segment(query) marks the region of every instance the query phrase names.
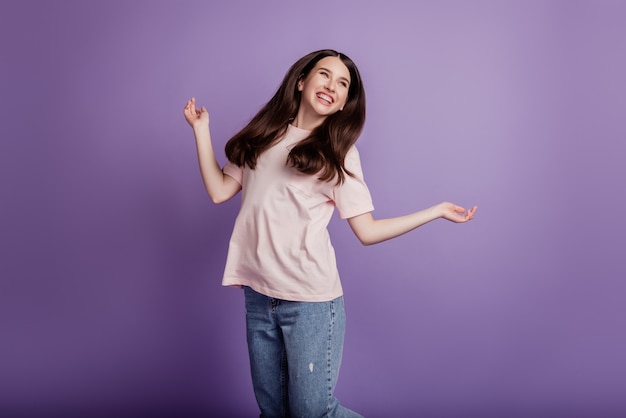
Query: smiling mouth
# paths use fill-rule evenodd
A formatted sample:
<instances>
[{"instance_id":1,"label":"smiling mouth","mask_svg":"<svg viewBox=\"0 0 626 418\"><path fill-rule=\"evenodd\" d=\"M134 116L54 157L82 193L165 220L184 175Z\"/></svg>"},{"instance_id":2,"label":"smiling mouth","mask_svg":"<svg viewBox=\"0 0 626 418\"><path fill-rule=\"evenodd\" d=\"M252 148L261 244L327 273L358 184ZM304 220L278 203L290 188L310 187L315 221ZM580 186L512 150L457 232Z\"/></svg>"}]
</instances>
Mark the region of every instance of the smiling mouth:
<instances>
[{"instance_id":1,"label":"smiling mouth","mask_svg":"<svg viewBox=\"0 0 626 418\"><path fill-rule=\"evenodd\" d=\"M330 96L323 93L318 93L316 97L330 105L331 104L334 102L333 98Z\"/></svg>"}]
</instances>

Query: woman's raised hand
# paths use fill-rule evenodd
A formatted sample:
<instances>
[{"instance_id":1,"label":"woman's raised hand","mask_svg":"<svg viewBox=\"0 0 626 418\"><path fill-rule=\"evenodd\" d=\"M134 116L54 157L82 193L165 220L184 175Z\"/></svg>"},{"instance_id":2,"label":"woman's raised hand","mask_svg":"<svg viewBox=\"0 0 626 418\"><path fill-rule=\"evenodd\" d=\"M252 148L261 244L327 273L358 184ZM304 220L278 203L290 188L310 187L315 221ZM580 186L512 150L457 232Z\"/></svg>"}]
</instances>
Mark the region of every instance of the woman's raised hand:
<instances>
[{"instance_id":1,"label":"woman's raised hand","mask_svg":"<svg viewBox=\"0 0 626 418\"><path fill-rule=\"evenodd\" d=\"M472 220L477 209L477 205L468 210L460 206L448 202L444 202L438 205L437 205L439 210L441 211L441 217L450 221L457 223L468 222L466 221Z\"/></svg>"},{"instance_id":2,"label":"woman's raised hand","mask_svg":"<svg viewBox=\"0 0 626 418\"><path fill-rule=\"evenodd\" d=\"M195 128L194 129L203 125L208 126L209 120L209 115L207 110L204 106L199 109L196 106L195 102L195 98L191 98L186 104L184 108L184 114L185 118L191 127Z\"/></svg>"}]
</instances>

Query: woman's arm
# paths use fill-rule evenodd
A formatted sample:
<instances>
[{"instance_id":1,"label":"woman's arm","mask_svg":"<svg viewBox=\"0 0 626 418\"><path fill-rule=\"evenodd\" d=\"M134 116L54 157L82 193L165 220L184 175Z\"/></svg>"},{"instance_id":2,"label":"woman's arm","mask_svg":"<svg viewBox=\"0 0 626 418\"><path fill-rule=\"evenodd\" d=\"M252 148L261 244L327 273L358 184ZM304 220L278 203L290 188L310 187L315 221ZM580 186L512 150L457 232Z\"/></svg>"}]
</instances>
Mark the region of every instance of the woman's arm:
<instances>
[{"instance_id":1,"label":"woman's arm","mask_svg":"<svg viewBox=\"0 0 626 418\"><path fill-rule=\"evenodd\" d=\"M370 245L394 238L406 233L438 218L443 218L453 222L460 223L472 220L477 209L476 206L468 210L448 202L444 202L433 207L403 216L378 220L374 219L371 213L367 213L347 219L353 231L363 245Z\"/></svg>"},{"instance_id":2,"label":"woman's arm","mask_svg":"<svg viewBox=\"0 0 626 418\"><path fill-rule=\"evenodd\" d=\"M198 110L195 105L195 98L191 98L187 103L184 109L184 115L186 120L193 129L196 142L198 157L202 178L206 189L213 202L217 204L227 201L235 195L241 189L241 185L233 178L223 173L215 157L210 135L209 124L209 116L205 106Z\"/></svg>"}]
</instances>

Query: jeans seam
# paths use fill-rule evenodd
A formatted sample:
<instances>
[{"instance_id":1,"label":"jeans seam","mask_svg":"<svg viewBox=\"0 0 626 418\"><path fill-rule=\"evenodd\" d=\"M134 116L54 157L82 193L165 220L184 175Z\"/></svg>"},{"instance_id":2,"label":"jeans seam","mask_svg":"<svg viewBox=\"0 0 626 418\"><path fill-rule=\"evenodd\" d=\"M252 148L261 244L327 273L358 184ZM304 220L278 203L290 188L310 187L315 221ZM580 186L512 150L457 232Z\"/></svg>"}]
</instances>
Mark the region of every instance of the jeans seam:
<instances>
[{"instance_id":1,"label":"jeans seam","mask_svg":"<svg viewBox=\"0 0 626 418\"><path fill-rule=\"evenodd\" d=\"M281 385L282 413L284 417L288 417L290 412L289 409L288 386L288 377L287 360L287 356L284 348L282 352L281 367Z\"/></svg>"},{"instance_id":2,"label":"jeans seam","mask_svg":"<svg viewBox=\"0 0 626 418\"><path fill-rule=\"evenodd\" d=\"M331 401L333 397L332 390L332 352L333 348L332 343L332 337L334 329L335 312L334 305L334 301L330 301L329 306L330 313L329 330L328 339L327 362L327 404L326 409L327 413L330 412Z\"/></svg>"}]
</instances>

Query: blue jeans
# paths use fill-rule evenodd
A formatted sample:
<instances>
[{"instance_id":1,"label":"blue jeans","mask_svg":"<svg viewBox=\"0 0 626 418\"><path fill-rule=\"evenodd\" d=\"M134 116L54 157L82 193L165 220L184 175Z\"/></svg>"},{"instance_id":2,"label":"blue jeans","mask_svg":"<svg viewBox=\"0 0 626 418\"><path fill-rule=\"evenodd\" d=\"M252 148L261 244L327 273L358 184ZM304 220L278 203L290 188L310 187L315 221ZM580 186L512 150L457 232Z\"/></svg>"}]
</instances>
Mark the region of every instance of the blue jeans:
<instances>
[{"instance_id":1,"label":"blue jeans","mask_svg":"<svg viewBox=\"0 0 626 418\"><path fill-rule=\"evenodd\" d=\"M341 406L333 394L337 379L342 356L345 327L345 315L343 297L327 302L297 302L271 298L257 292L248 287L244 287L248 346L254 392L263 418L278 417L294 417L313 418L318 417L351 418L362 417L358 414Z\"/></svg>"}]
</instances>

